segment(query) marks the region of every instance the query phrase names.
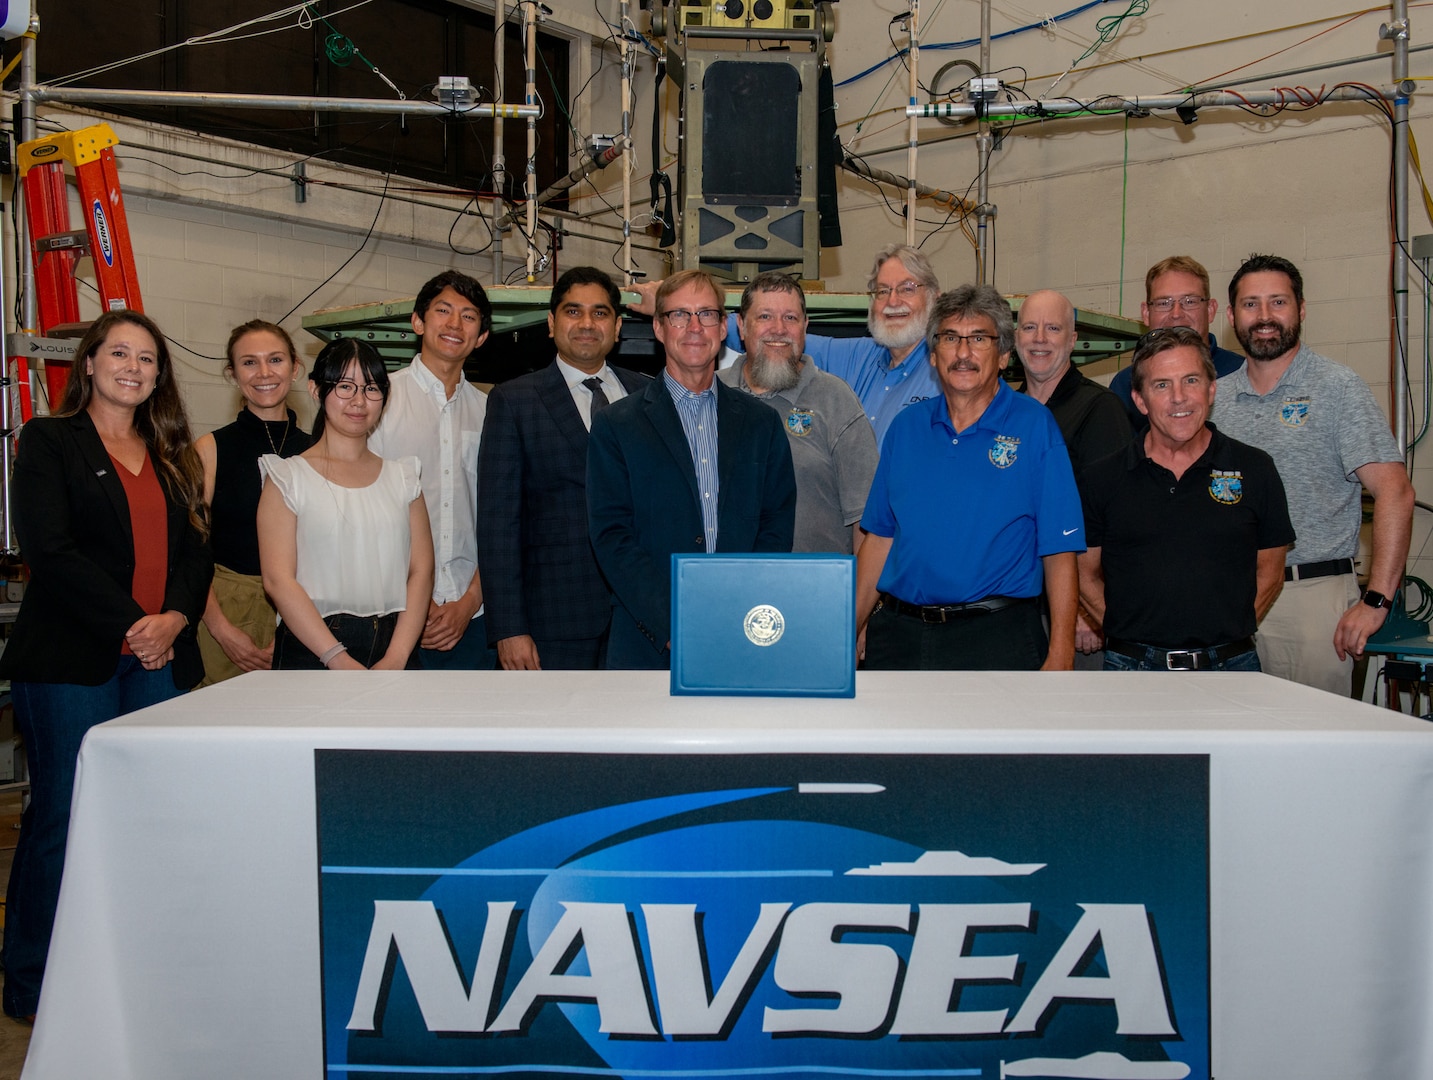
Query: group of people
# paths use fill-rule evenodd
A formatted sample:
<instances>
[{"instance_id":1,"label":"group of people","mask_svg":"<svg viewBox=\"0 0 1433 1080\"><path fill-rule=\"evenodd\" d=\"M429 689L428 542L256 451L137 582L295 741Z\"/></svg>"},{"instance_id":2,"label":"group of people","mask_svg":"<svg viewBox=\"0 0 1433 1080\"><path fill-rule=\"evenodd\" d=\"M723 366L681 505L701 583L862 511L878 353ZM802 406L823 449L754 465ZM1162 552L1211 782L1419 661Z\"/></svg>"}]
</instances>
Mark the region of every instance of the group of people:
<instances>
[{"instance_id":1,"label":"group of people","mask_svg":"<svg viewBox=\"0 0 1433 1080\"><path fill-rule=\"evenodd\" d=\"M720 282L696 269L638 289L665 361L657 379L607 364L622 329L622 294L606 272L571 268L552 288L548 326L556 357L539 370L480 393L462 372L493 326L483 286L458 270L441 273L419 290L411 320L420 352L392 376L369 344L340 337L321 349L306 380L318 412L308 435L287 402L305 369L283 329L257 320L234 329L224 365L245 402L234 423L193 440L163 333L138 311L105 312L79 344L64 400L22 430L11 487L15 527L32 578L0 666L10 681L33 784L7 893L4 1011L21 1017L35 1013L58 890L78 746L92 725L240 672L268 669L666 668L670 659L670 555L689 552L830 552L856 555L859 646L867 668L1263 670L1347 695L1351 663L1385 619L1407 555L1414 496L1397 446L1366 384L1302 344L1303 279L1287 259L1254 255L1230 280L1228 320L1248 359L1218 347L1211 329L1218 307L1203 266L1181 255L1150 268L1142 316L1151 329L1108 390L1074 366L1075 308L1058 292L1033 292L1018 310L988 285L942 290L927 257L899 244L880 251L870 274L867 337L812 336L801 285L778 272L757 276L728 316ZM1374 497L1372 560L1364 593L1353 573L1364 490ZM1017 350L1025 376L1019 392L1002 377Z\"/></svg>"}]
</instances>

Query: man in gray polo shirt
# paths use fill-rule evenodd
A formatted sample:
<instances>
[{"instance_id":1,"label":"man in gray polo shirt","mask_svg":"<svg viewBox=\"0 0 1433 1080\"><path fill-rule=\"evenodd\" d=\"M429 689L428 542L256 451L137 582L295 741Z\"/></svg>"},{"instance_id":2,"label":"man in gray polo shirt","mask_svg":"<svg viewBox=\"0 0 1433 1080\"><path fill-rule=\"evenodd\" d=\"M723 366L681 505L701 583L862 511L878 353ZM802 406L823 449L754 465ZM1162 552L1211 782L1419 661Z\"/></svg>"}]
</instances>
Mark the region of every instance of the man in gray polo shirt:
<instances>
[{"instance_id":1,"label":"man in gray polo shirt","mask_svg":"<svg viewBox=\"0 0 1433 1080\"><path fill-rule=\"evenodd\" d=\"M717 373L720 381L757 397L780 413L790 444L796 477L797 497L794 551L853 554L860 541L859 523L879 457L873 430L856 395L843 380L819 370L804 353L807 320L804 295L798 283L784 274L768 271L755 278L743 292L738 314L746 353L736 365Z\"/></svg>"},{"instance_id":2,"label":"man in gray polo shirt","mask_svg":"<svg viewBox=\"0 0 1433 1080\"><path fill-rule=\"evenodd\" d=\"M1386 619L1391 598L1401 585L1410 539L1414 493L1391 429L1367 385L1352 370L1317 354L1300 342L1305 309L1301 274L1291 262L1278 256L1254 255L1237 270L1229 284L1229 320L1249 360L1236 371L1219 379L1212 419L1222 432L1265 450L1275 461L1286 490L1297 542L1287 555L1284 590L1259 629L1256 641L1263 671L1346 696L1350 694L1352 663ZM1351 561L1357 552L1363 488L1374 498L1372 548L1367 590L1361 597Z\"/></svg>"}]
</instances>

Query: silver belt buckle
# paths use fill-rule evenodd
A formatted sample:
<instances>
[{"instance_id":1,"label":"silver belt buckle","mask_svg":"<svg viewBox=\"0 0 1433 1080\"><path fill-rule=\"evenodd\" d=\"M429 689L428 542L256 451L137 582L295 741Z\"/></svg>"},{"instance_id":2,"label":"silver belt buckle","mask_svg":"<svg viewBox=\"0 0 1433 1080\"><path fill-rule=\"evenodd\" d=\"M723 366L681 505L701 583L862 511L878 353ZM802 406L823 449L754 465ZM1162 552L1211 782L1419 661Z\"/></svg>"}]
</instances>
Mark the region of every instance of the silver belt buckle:
<instances>
[{"instance_id":1,"label":"silver belt buckle","mask_svg":"<svg viewBox=\"0 0 1433 1080\"><path fill-rule=\"evenodd\" d=\"M1203 653L1199 651L1183 650L1185 651L1171 651L1165 654L1166 670L1177 671L1192 671L1199 670L1199 661Z\"/></svg>"}]
</instances>

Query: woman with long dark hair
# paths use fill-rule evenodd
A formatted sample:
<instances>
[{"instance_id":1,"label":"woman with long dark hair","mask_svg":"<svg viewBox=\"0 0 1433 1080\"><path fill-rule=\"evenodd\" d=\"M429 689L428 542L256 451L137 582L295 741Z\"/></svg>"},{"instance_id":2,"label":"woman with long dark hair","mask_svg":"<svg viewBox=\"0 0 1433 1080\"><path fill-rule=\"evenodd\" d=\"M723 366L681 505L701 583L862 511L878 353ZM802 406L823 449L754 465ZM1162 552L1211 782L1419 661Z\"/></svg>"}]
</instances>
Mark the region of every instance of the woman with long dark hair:
<instances>
[{"instance_id":1,"label":"woman with long dark hair","mask_svg":"<svg viewBox=\"0 0 1433 1080\"><path fill-rule=\"evenodd\" d=\"M212 574L202 475L164 336L149 318L133 310L104 313L79 342L63 400L51 417L32 419L22 428L11 485L14 526L31 578L0 665L0 677L8 677L30 773L31 800L24 812L7 894L3 956L5 1013L31 1017L37 1006L59 890L78 750L87 730L99 723L175 696L197 683L204 673L193 629L202 615Z\"/></svg>"},{"instance_id":2,"label":"woman with long dark hair","mask_svg":"<svg viewBox=\"0 0 1433 1080\"><path fill-rule=\"evenodd\" d=\"M307 449L313 440L299 426L295 412L287 406L288 393L303 370L289 335L278 325L257 319L233 328L226 350L225 374L231 378L245 400L235 422L199 438L194 445L204 469L205 499L210 508L215 575L198 637L205 668L204 686L250 671L270 669L277 616L261 581L256 518L262 483L258 461L266 453L288 458Z\"/></svg>"},{"instance_id":3,"label":"woman with long dark hair","mask_svg":"<svg viewBox=\"0 0 1433 1080\"><path fill-rule=\"evenodd\" d=\"M312 447L294 459L265 455L259 463L266 478L257 518L263 583L279 612L273 668L355 670L418 667L414 652L426 619L433 578L434 554L417 457L386 461L368 449L367 439L378 423L388 396L388 375L380 357L366 342L338 338L324 347L315 362L309 388L319 406Z\"/></svg>"}]
</instances>

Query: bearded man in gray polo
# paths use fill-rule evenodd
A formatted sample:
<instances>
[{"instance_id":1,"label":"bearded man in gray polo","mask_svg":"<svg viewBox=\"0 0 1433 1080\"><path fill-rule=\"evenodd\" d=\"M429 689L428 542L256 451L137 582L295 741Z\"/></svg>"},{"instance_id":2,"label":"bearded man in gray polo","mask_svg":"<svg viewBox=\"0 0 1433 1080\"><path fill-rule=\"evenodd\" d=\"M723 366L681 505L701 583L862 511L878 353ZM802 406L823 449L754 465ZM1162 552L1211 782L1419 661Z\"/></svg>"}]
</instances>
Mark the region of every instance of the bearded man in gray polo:
<instances>
[{"instance_id":1,"label":"bearded man in gray polo","mask_svg":"<svg viewBox=\"0 0 1433 1080\"><path fill-rule=\"evenodd\" d=\"M1243 366L1219 380L1212 418L1221 432L1269 452L1283 480L1297 541L1286 557L1284 589L1259 628L1256 642L1263 671L1345 696L1350 693L1353 662L1386 619L1392 596L1401 586L1410 540L1414 494L1399 448L1369 388L1352 370L1317 354L1300 341L1305 311L1302 276L1291 262L1278 256L1254 255L1238 269L1229 283L1229 320L1248 358ZM1366 592L1361 597L1352 561L1358 550L1362 490L1374 498L1371 562Z\"/></svg>"},{"instance_id":2,"label":"bearded man in gray polo","mask_svg":"<svg viewBox=\"0 0 1433 1080\"><path fill-rule=\"evenodd\" d=\"M734 366L717 373L721 381L758 398L780 413L790 445L796 478L797 496L794 552L854 553L860 542L859 522L879 458L873 428L854 392L840 379L821 370L803 353L808 322L803 291L794 279L778 272L765 272L754 279L744 290L738 313L746 353Z\"/></svg>"}]
</instances>

